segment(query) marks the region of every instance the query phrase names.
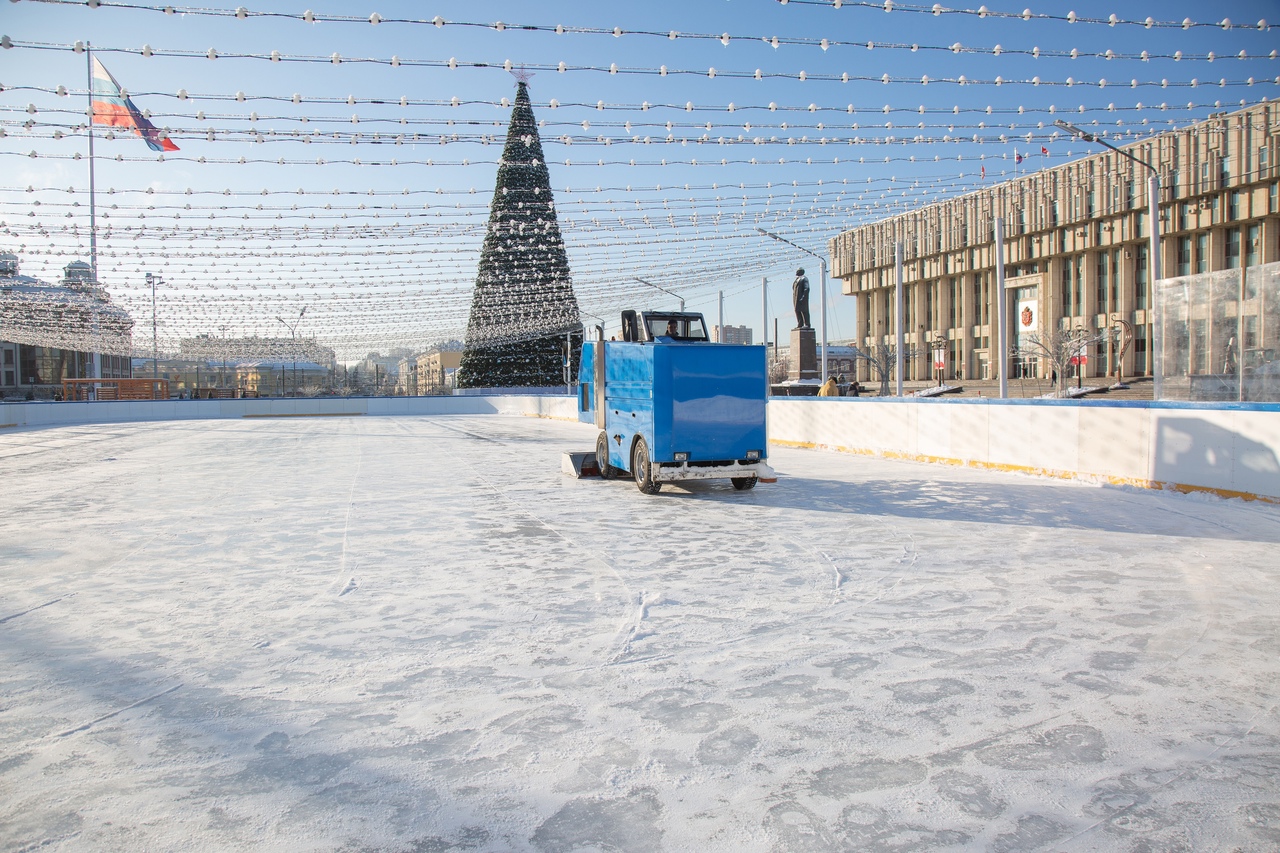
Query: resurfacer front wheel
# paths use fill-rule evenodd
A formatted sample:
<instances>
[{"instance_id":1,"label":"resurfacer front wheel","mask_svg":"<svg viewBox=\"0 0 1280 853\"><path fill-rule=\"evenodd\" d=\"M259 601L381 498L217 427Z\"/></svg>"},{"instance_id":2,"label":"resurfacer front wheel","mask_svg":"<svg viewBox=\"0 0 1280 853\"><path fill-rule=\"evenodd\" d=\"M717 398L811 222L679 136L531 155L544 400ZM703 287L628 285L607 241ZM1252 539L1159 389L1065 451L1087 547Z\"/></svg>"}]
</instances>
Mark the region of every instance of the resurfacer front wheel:
<instances>
[{"instance_id":1,"label":"resurfacer front wheel","mask_svg":"<svg viewBox=\"0 0 1280 853\"><path fill-rule=\"evenodd\" d=\"M638 438L633 446L631 470L638 489L645 494L657 494L660 490L661 484L652 478L652 468L646 443L643 438Z\"/></svg>"}]
</instances>

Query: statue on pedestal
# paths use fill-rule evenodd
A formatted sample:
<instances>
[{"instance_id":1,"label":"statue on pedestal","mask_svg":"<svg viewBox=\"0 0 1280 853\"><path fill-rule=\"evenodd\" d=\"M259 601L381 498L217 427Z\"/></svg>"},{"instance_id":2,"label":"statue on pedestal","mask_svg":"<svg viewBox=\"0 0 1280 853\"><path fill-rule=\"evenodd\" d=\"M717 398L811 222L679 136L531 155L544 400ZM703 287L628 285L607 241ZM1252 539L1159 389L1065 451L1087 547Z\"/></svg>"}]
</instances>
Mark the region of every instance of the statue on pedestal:
<instances>
[{"instance_id":1,"label":"statue on pedestal","mask_svg":"<svg viewBox=\"0 0 1280 853\"><path fill-rule=\"evenodd\" d=\"M793 284L793 301L797 322L797 328L811 328L809 301L809 282L805 274L805 270L801 268L796 270L796 278Z\"/></svg>"}]
</instances>

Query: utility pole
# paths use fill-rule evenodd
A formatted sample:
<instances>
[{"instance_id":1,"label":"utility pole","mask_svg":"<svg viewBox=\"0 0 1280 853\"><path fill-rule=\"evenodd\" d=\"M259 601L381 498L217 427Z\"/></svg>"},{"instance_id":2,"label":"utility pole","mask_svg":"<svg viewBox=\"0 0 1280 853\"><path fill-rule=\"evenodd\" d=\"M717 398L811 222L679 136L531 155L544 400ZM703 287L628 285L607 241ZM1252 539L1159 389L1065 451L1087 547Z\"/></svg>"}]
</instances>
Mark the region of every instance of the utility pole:
<instances>
[{"instance_id":1,"label":"utility pole","mask_svg":"<svg viewBox=\"0 0 1280 853\"><path fill-rule=\"evenodd\" d=\"M151 286L152 296L153 320L153 380L158 380L158 336L156 287L161 278L151 273L146 273L145 277L147 284Z\"/></svg>"},{"instance_id":2,"label":"utility pole","mask_svg":"<svg viewBox=\"0 0 1280 853\"><path fill-rule=\"evenodd\" d=\"M905 323L903 257L904 252L902 242L898 240L895 244L895 285L896 367L896 396L900 397L904 396L905 338Z\"/></svg>"},{"instance_id":3,"label":"utility pole","mask_svg":"<svg viewBox=\"0 0 1280 853\"><path fill-rule=\"evenodd\" d=\"M762 329L763 341L767 353L769 345L769 328L768 305L768 281L767 277L762 277Z\"/></svg>"},{"instance_id":4,"label":"utility pole","mask_svg":"<svg viewBox=\"0 0 1280 853\"><path fill-rule=\"evenodd\" d=\"M279 317L275 318L291 331L293 359L293 396L298 396L297 365L296 329L301 322L306 310L307 306L304 305L297 318L292 325Z\"/></svg>"},{"instance_id":5,"label":"utility pole","mask_svg":"<svg viewBox=\"0 0 1280 853\"><path fill-rule=\"evenodd\" d=\"M725 334L724 319L724 297L723 292L721 289L718 293L718 314L719 342L724 343Z\"/></svg>"},{"instance_id":6,"label":"utility pole","mask_svg":"<svg viewBox=\"0 0 1280 853\"><path fill-rule=\"evenodd\" d=\"M1159 200L1160 184L1158 171L1153 163L1142 159L1092 134L1061 120L1055 120L1055 125L1087 142L1097 143L1146 168L1150 173L1148 180L1149 255L1148 264L1148 281L1155 320L1153 324L1153 351L1157 354L1153 366L1153 393L1156 400L1161 400L1163 372L1162 361L1158 356L1158 348L1154 344L1161 340L1162 306L1157 285L1163 277L1162 270Z\"/></svg>"},{"instance_id":7,"label":"utility pole","mask_svg":"<svg viewBox=\"0 0 1280 853\"><path fill-rule=\"evenodd\" d=\"M1004 238L1004 225L1002 217L995 217L994 222L994 232L993 237L995 256L997 323L997 352L999 375L999 398L1005 400L1008 396L1008 354L1010 350L1008 338L1008 312L1006 302L1006 292L1004 258L1005 253Z\"/></svg>"}]
</instances>

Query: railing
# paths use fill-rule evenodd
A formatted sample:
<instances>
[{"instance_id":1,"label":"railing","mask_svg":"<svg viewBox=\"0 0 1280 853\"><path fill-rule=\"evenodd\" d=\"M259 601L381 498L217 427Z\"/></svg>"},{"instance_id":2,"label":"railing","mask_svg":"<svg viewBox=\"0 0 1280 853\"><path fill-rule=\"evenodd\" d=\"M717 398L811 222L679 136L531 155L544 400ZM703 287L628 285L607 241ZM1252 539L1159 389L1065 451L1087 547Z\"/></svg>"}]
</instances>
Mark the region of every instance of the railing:
<instances>
[{"instance_id":1,"label":"railing","mask_svg":"<svg viewBox=\"0 0 1280 853\"><path fill-rule=\"evenodd\" d=\"M63 380L64 401L169 400L169 387L167 379L122 379L71 379Z\"/></svg>"}]
</instances>

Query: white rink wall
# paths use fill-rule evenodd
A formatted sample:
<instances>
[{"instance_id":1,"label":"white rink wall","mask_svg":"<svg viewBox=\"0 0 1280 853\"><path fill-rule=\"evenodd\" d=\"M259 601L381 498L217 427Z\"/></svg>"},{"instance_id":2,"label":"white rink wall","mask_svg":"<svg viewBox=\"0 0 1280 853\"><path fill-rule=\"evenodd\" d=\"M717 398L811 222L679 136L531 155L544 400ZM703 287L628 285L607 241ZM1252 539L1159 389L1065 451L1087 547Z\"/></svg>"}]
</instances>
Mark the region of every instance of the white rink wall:
<instances>
[{"instance_id":1,"label":"white rink wall","mask_svg":"<svg viewBox=\"0 0 1280 853\"><path fill-rule=\"evenodd\" d=\"M81 402L61 403L0 403L0 426L52 426L86 423L267 417L289 417L513 414L576 420L576 398L560 396L485 396L265 398L257 399Z\"/></svg>"},{"instance_id":2,"label":"white rink wall","mask_svg":"<svg viewBox=\"0 0 1280 853\"><path fill-rule=\"evenodd\" d=\"M1213 406L1172 403L993 400L935 400L840 398L774 399L769 404L770 442L884 457L952 464L1154 488L1212 492L1222 495L1280 501L1280 404L1224 404Z\"/></svg>"},{"instance_id":3,"label":"white rink wall","mask_svg":"<svg viewBox=\"0 0 1280 853\"><path fill-rule=\"evenodd\" d=\"M1223 495L1280 501L1280 404L1200 404L1086 401L932 400L859 398L772 398L768 408L770 441L781 444L900 459L969 466L1154 488L1208 491ZM112 422L267 417L512 414L576 421L576 398L563 396L514 395L482 397L323 398L69 403L0 403L0 427L30 427Z\"/></svg>"}]
</instances>

